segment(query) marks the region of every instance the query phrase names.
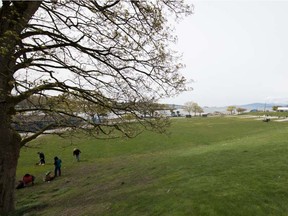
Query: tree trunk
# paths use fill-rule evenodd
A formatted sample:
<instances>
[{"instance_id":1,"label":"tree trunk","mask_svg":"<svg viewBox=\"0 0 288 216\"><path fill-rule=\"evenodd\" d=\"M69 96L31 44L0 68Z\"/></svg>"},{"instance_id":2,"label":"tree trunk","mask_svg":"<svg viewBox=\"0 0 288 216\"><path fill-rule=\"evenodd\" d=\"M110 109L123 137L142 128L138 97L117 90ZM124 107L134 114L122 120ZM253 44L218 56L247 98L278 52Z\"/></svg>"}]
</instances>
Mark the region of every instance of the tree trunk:
<instances>
[{"instance_id":1,"label":"tree trunk","mask_svg":"<svg viewBox=\"0 0 288 216\"><path fill-rule=\"evenodd\" d=\"M0 215L4 215L14 210L15 209L14 196L15 183L16 169L19 155L20 145L20 136L16 133L11 130L9 125L3 123L3 113L1 108L0 121L1 121L0 130L0 186Z\"/></svg>"},{"instance_id":2,"label":"tree trunk","mask_svg":"<svg viewBox=\"0 0 288 216\"><path fill-rule=\"evenodd\" d=\"M13 1L13 3L6 1L2 1L2 5L0 8L0 51L1 49L0 58L0 215L5 215L14 210L15 206L14 201L15 180L17 164L19 156L21 136L11 128L11 119L15 112L14 108L16 104L13 103L11 93L14 86L14 70L16 62L14 55L17 44L20 44L20 35L23 30L31 18L38 9L42 2L43 1L32 1L28 2L24 1Z\"/></svg>"}]
</instances>

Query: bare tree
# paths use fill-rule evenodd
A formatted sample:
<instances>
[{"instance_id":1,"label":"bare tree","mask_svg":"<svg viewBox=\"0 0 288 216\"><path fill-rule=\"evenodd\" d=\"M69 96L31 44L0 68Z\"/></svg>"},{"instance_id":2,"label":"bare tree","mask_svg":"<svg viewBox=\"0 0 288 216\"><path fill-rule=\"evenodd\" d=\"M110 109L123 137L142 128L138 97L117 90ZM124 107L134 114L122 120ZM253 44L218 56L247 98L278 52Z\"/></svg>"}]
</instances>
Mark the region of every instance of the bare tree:
<instances>
[{"instance_id":1,"label":"bare tree","mask_svg":"<svg viewBox=\"0 0 288 216\"><path fill-rule=\"evenodd\" d=\"M231 116L233 114L236 108L236 106L228 106L226 110L229 112L230 112Z\"/></svg>"},{"instance_id":2,"label":"bare tree","mask_svg":"<svg viewBox=\"0 0 288 216\"><path fill-rule=\"evenodd\" d=\"M174 42L175 38L171 33L169 22L173 16L177 19L191 13L191 7L185 4L182 0L176 1L159 0L155 1L114 0L104 1L91 0L43 1L2 1L0 12L0 140L0 215L14 210L14 189L15 175L20 148L43 133L52 128L67 127L74 129L78 126L91 134L94 129L109 135L115 130L119 130L127 136L132 137L139 133L144 129L155 128L161 131L166 124L160 119L139 120L139 127L137 131L127 123L119 121L111 121L105 125L92 122L78 113L103 110L107 113L111 113L121 119L122 114L131 114L138 120L139 109L143 110L143 103L149 99L155 101L161 98L176 95L180 92L186 90L186 80L178 71L183 67L176 54L168 47L170 42ZM33 135L22 138L12 125L13 121L20 122L22 113L28 113L36 117L45 115L48 119L46 123L35 128ZM71 100L82 101L83 105L75 113L75 104ZM29 102L30 106L24 108L18 105L25 100ZM78 125L70 118L79 120ZM83 122L92 126L83 127Z\"/></svg>"},{"instance_id":3,"label":"bare tree","mask_svg":"<svg viewBox=\"0 0 288 216\"><path fill-rule=\"evenodd\" d=\"M190 101L191 102L186 102L184 105L184 110L188 112L190 116L192 111L193 113L194 111L194 115L196 115L198 113L202 113L203 111L203 110L196 102Z\"/></svg>"},{"instance_id":4,"label":"bare tree","mask_svg":"<svg viewBox=\"0 0 288 216\"><path fill-rule=\"evenodd\" d=\"M197 110L197 111L199 114L200 115L204 112L203 108L198 105Z\"/></svg>"},{"instance_id":5,"label":"bare tree","mask_svg":"<svg viewBox=\"0 0 288 216\"><path fill-rule=\"evenodd\" d=\"M240 114L246 111L247 109L239 107L237 109L236 107L236 111L239 113L237 114Z\"/></svg>"},{"instance_id":6,"label":"bare tree","mask_svg":"<svg viewBox=\"0 0 288 216\"><path fill-rule=\"evenodd\" d=\"M184 105L184 108L183 109L190 114L188 115L191 115L191 113L193 110L193 106L194 102L192 101L188 101L190 102L186 102Z\"/></svg>"}]
</instances>

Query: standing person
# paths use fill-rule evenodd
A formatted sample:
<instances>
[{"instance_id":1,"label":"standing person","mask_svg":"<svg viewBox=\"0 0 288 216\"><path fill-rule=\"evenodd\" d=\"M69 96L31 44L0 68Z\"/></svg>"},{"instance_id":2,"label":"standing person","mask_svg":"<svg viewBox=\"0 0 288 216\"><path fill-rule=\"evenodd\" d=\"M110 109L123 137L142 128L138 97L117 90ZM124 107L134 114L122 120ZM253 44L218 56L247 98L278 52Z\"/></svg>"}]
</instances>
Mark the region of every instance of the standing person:
<instances>
[{"instance_id":1,"label":"standing person","mask_svg":"<svg viewBox=\"0 0 288 216\"><path fill-rule=\"evenodd\" d=\"M55 178L57 176L61 176L61 165L62 163L61 158L60 160L57 156L55 157L54 158L54 167L55 165L54 174Z\"/></svg>"},{"instance_id":2,"label":"standing person","mask_svg":"<svg viewBox=\"0 0 288 216\"><path fill-rule=\"evenodd\" d=\"M45 165L45 156L43 152L38 152L38 153L40 160L39 165Z\"/></svg>"},{"instance_id":3,"label":"standing person","mask_svg":"<svg viewBox=\"0 0 288 216\"><path fill-rule=\"evenodd\" d=\"M81 151L79 149L75 148L74 148L73 153L73 157L74 155L79 163L80 160L80 155Z\"/></svg>"}]
</instances>

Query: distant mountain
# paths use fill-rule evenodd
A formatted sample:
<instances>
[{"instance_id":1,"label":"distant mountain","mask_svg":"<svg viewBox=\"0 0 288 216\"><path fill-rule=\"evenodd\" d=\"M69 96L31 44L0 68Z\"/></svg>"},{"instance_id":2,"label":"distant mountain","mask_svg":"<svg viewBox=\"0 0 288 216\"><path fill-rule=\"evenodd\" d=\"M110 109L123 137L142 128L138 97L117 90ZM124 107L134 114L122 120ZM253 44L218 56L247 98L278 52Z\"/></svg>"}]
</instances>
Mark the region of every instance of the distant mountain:
<instances>
[{"instance_id":1,"label":"distant mountain","mask_svg":"<svg viewBox=\"0 0 288 216\"><path fill-rule=\"evenodd\" d=\"M257 110L262 111L267 110L265 111L272 110L273 106L288 106L287 104L265 103L250 103L252 104L236 105L234 106L237 108L244 108L248 111L256 109L254 110ZM229 106L217 107L208 107L206 106L202 108L205 110L203 111L208 113L219 112L226 113L227 111L227 107Z\"/></svg>"},{"instance_id":2,"label":"distant mountain","mask_svg":"<svg viewBox=\"0 0 288 216\"><path fill-rule=\"evenodd\" d=\"M250 103L252 104L239 105L235 107L237 107L246 108L244 109L250 110L254 109L261 110L272 110L273 106L288 106L283 104L267 103Z\"/></svg>"}]
</instances>

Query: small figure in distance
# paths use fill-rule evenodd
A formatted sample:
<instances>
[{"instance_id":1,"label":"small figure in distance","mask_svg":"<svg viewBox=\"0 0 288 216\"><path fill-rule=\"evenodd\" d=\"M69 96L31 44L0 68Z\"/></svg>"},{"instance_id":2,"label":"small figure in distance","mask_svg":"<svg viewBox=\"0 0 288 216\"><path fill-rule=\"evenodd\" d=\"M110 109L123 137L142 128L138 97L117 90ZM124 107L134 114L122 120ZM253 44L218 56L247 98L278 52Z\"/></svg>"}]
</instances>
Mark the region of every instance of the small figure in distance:
<instances>
[{"instance_id":1,"label":"small figure in distance","mask_svg":"<svg viewBox=\"0 0 288 216\"><path fill-rule=\"evenodd\" d=\"M54 164L55 168L54 171L54 175L55 177L60 176L61 176L61 165L62 163L61 158L60 160L57 156L55 157L54 158Z\"/></svg>"},{"instance_id":2,"label":"small figure in distance","mask_svg":"<svg viewBox=\"0 0 288 216\"><path fill-rule=\"evenodd\" d=\"M23 180L20 180L16 188L17 189L23 188L31 184L31 185L35 185L34 184L35 177L34 176L29 174L25 174L22 179Z\"/></svg>"},{"instance_id":3,"label":"small figure in distance","mask_svg":"<svg viewBox=\"0 0 288 216\"><path fill-rule=\"evenodd\" d=\"M40 160L39 165L45 165L45 156L43 152L39 152L37 153L39 156Z\"/></svg>"},{"instance_id":4,"label":"small figure in distance","mask_svg":"<svg viewBox=\"0 0 288 216\"><path fill-rule=\"evenodd\" d=\"M73 156L75 156L77 161L79 162L80 160L80 155L81 151L79 149L75 148L74 148L73 152Z\"/></svg>"},{"instance_id":5,"label":"small figure in distance","mask_svg":"<svg viewBox=\"0 0 288 216\"><path fill-rule=\"evenodd\" d=\"M49 171L45 173L45 178L44 176L43 181L48 182L52 181L55 177L55 175L53 175L51 171Z\"/></svg>"}]
</instances>

